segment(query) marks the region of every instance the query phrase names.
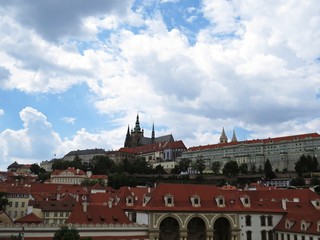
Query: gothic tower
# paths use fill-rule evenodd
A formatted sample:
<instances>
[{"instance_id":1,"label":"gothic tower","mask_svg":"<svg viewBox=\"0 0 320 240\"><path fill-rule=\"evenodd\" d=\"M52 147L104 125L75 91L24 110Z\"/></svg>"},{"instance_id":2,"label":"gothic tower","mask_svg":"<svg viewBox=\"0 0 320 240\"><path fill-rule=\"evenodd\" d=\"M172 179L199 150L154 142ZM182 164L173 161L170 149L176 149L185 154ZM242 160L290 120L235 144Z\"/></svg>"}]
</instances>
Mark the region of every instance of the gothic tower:
<instances>
[{"instance_id":1,"label":"gothic tower","mask_svg":"<svg viewBox=\"0 0 320 240\"><path fill-rule=\"evenodd\" d=\"M225 133L224 128L223 126L222 132L220 138L220 143L227 143L228 141L228 139Z\"/></svg>"},{"instance_id":2,"label":"gothic tower","mask_svg":"<svg viewBox=\"0 0 320 240\"><path fill-rule=\"evenodd\" d=\"M233 130L233 134L231 142L237 142L237 138L235 132L235 130Z\"/></svg>"}]
</instances>

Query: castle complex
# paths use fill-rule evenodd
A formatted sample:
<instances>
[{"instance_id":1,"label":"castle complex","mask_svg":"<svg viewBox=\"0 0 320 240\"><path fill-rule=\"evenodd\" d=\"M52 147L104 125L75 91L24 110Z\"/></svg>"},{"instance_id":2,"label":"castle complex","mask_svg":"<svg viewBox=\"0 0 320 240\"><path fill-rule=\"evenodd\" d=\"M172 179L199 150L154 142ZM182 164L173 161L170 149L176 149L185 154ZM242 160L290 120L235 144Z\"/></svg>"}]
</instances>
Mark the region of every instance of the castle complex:
<instances>
[{"instance_id":1,"label":"castle complex","mask_svg":"<svg viewBox=\"0 0 320 240\"><path fill-rule=\"evenodd\" d=\"M140 128L139 115L137 115L134 129L132 129L130 134L130 129L129 125L128 128L125 140L124 147L126 148L130 148L151 144L165 142L173 142L174 140L173 136L171 134L158 137L155 137L155 134L154 125L153 123L151 138L145 137L144 134L144 130Z\"/></svg>"},{"instance_id":2,"label":"castle complex","mask_svg":"<svg viewBox=\"0 0 320 240\"><path fill-rule=\"evenodd\" d=\"M272 138L247 140L238 142L234 131L232 139L229 143L223 128L220 139L220 143L203 146L198 146L192 147L183 153L181 158L187 158L195 161L201 156L205 161L207 169L210 169L211 165L214 161L218 161L222 163L222 166L228 161L232 160L237 161L238 165L245 163L248 165L249 169L254 165L255 169L264 168L265 161L269 160L274 170L283 171L294 171L295 164L303 154L313 156L319 158L320 154L320 135L317 133L312 133Z\"/></svg>"}]
</instances>

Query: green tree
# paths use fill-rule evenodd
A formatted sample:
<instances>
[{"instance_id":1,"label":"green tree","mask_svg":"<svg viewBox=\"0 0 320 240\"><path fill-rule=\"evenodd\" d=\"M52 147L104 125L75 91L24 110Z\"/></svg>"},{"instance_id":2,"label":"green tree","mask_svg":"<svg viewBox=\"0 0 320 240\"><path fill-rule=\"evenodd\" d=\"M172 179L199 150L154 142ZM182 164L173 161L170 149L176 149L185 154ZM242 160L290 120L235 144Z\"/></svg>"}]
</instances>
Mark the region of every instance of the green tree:
<instances>
[{"instance_id":1,"label":"green tree","mask_svg":"<svg viewBox=\"0 0 320 240\"><path fill-rule=\"evenodd\" d=\"M191 161L191 160L187 158L183 158L179 161L178 165L178 169L179 167L180 172L187 172L189 167L190 167Z\"/></svg>"},{"instance_id":2,"label":"green tree","mask_svg":"<svg viewBox=\"0 0 320 240\"><path fill-rule=\"evenodd\" d=\"M37 164L35 163L31 165L30 170L31 172L37 175L38 175L40 170L40 166Z\"/></svg>"},{"instance_id":3,"label":"green tree","mask_svg":"<svg viewBox=\"0 0 320 240\"><path fill-rule=\"evenodd\" d=\"M74 228L68 228L67 226L63 226L58 230L54 233L54 235L53 240L80 240L80 236L79 231Z\"/></svg>"},{"instance_id":4,"label":"green tree","mask_svg":"<svg viewBox=\"0 0 320 240\"><path fill-rule=\"evenodd\" d=\"M166 173L163 167L164 166L161 166L160 164L158 165L153 169L153 173L156 174L165 174Z\"/></svg>"},{"instance_id":5,"label":"green tree","mask_svg":"<svg viewBox=\"0 0 320 240\"><path fill-rule=\"evenodd\" d=\"M269 159L267 159L267 161L265 163L264 168L264 172L265 178L270 179L272 179L276 177L275 173L274 173L271 165Z\"/></svg>"},{"instance_id":6,"label":"green tree","mask_svg":"<svg viewBox=\"0 0 320 240\"><path fill-rule=\"evenodd\" d=\"M244 175L247 174L248 174L248 167L247 163L242 163L239 167L239 172Z\"/></svg>"},{"instance_id":7,"label":"green tree","mask_svg":"<svg viewBox=\"0 0 320 240\"><path fill-rule=\"evenodd\" d=\"M301 155L299 159L295 164L295 170L298 174L298 176L302 176L303 174L304 173L311 172L317 169L318 165L318 162L316 157L311 157L310 155L304 156L306 155Z\"/></svg>"},{"instance_id":8,"label":"green tree","mask_svg":"<svg viewBox=\"0 0 320 240\"><path fill-rule=\"evenodd\" d=\"M226 176L234 176L238 175L239 171L239 169L238 165L236 161L230 160L232 161L229 161L224 165L223 170L223 174Z\"/></svg>"},{"instance_id":9,"label":"green tree","mask_svg":"<svg viewBox=\"0 0 320 240\"><path fill-rule=\"evenodd\" d=\"M205 170L205 161L201 155L200 157L198 157L195 163L194 168L194 169L202 175L204 170Z\"/></svg>"},{"instance_id":10,"label":"green tree","mask_svg":"<svg viewBox=\"0 0 320 240\"><path fill-rule=\"evenodd\" d=\"M97 175L102 174L108 174L115 163L108 157L103 155L97 155L92 158L91 165L92 173Z\"/></svg>"},{"instance_id":11,"label":"green tree","mask_svg":"<svg viewBox=\"0 0 320 240\"><path fill-rule=\"evenodd\" d=\"M69 162L68 167L72 167L76 169L82 169L82 171L84 167L82 163L82 159L76 154L73 160L74 161Z\"/></svg>"},{"instance_id":12,"label":"green tree","mask_svg":"<svg viewBox=\"0 0 320 240\"><path fill-rule=\"evenodd\" d=\"M295 178L290 181L290 185L293 186L303 186L305 185L305 181L304 178L300 177L296 177L298 178Z\"/></svg>"},{"instance_id":13,"label":"green tree","mask_svg":"<svg viewBox=\"0 0 320 240\"><path fill-rule=\"evenodd\" d=\"M4 192L0 192L0 210L4 210L5 206L9 204L7 197L7 194Z\"/></svg>"},{"instance_id":14,"label":"green tree","mask_svg":"<svg viewBox=\"0 0 320 240\"><path fill-rule=\"evenodd\" d=\"M211 166L211 169L214 175L216 175L220 174L221 164L221 162L219 161L214 161Z\"/></svg>"},{"instance_id":15,"label":"green tree","mask_svg":"<svg viewBox=\"0 0 320 240\"><path fill-rule=\"evenodd\" d=\"M251 174L255 174L256 172L256 168L255 164L252 164L250 167L250 172Z\"/></svg>"},{"instance_id":16,"label":"green tree","mask_svg":"<svg viewBox=\"0 0 320 240\"><path fill-rule=\"evenodd\" d=\"M55 160L52 165L52 169L55 170L64 170L68 168L68 166L69 162L67 161L62 160L64 159L55 159Z\"/></svg>"}]
</instances>

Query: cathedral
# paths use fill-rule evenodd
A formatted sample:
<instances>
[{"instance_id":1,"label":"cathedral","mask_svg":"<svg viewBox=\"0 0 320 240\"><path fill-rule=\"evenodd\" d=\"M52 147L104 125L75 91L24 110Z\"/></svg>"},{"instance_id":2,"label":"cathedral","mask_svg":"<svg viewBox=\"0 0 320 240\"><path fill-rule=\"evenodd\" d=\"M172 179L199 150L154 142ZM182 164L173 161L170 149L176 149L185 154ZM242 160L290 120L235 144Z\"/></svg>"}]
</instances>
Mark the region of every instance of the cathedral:
<instances>
[{"instance_id":1,"label":"cathedral","mask_svg":"<svg viewBox=\"0 0 320 240\"><path fill-rule=\"evenodd\" d=\"M137 113L136 121L134 129L131 129L131 133L129 125L128 128L124 144L125 149L126 148L132 148L145 145L157 143L168 142L174 142L174 138L173 138L172 134L162 136L158 137L155 137L154 125L153 123L151 137L149 138L144 136L144 130L140 128L139 116Z\"/></svg>"}]
</instances>

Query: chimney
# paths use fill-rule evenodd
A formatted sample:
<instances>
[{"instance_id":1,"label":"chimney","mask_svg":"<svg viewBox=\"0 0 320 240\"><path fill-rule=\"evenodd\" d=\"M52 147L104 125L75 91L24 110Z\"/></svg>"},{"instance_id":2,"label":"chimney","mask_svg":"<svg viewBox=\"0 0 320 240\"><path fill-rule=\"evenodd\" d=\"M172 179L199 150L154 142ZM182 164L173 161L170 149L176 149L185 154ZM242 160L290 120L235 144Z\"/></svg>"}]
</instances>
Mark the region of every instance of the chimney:
<instances>
[{"instance_id":1,"label":"chimney","mask_svg":"<svg viewBox=\"0 0 320 240\"><path fill-rule=\"evenodd\" d=\"M86 213L87 212L88 202L87 203L86 201L82 203L83 207L83 212Z\"/></svg>"},{"instance_id":2,"label":"chimney","mask_svg":"<svg viewBox=\"0 0 320 240\"><path fill-rule=\"evenodd\" d=\"M287 210L287 204L286 206L287 199L282 199L282 203L281 201L282 205L282 208L285 210Z\"/></svg>"}]
</instances>

